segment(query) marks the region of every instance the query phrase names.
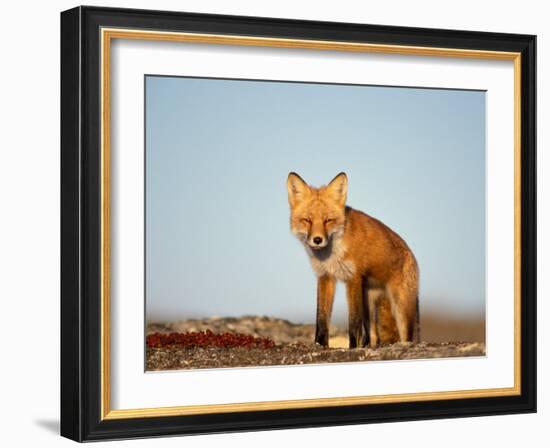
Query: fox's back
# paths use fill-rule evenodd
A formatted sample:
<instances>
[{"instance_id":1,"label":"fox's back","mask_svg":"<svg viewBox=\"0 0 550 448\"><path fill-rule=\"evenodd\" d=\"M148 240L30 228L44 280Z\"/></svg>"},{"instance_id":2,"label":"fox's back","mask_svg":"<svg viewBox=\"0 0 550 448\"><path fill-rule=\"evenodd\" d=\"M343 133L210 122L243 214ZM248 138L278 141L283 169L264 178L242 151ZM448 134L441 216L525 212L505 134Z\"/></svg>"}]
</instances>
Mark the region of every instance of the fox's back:
<instances>
[{"instance_id":1,"label":"fox's back","mask_svg":"<svg viewBox=\"0 0 550 448\"><path fill-rule=\"evenodd\" d=\"M406 265L417 269L414 255L403 239L395 232L379 220L365 213L346 206L346 222L343 237L343 241L346 247L346 257L353 263L358 274L369 277L369 281L384 283L391 277L400 273Z\"/></svg>"}]
</instances>

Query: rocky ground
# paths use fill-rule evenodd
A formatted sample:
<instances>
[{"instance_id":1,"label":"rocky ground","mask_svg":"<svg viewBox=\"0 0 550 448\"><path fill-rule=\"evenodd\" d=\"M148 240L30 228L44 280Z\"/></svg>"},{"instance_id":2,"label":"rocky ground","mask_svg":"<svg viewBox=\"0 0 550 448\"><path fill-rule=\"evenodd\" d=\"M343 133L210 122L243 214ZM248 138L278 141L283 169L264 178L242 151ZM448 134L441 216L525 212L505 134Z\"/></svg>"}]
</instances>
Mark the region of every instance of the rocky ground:
<instances>
[{"instance_id":1,"label":"rocky ground","mask_svg":"<svg viewBox=\"0 0 550 448\"><path fill-rule=\"evenodd\" d=\"M422 342L418 344L393 344L374 348L360 348L351 350L347 348L347 335L345 329L333 326L330 331L331 337L328 349L313 345L314 325L293 323L285 320L261 316L245 316L240 318L213 318L197 320L188 320L169 323L150 323L147 328L147 334L176 332L181 333L202 332L208 330L216 334L231 333L269 339L275 344L270 348L244 347L218 347L214 346L188 347L173 345L162 347L147 347L146 370L160 370L206 368L309 364L340 362L434 358L476 356L483 356L485 352L485 344L480 342Z\"/></svg>"}]
</instances>

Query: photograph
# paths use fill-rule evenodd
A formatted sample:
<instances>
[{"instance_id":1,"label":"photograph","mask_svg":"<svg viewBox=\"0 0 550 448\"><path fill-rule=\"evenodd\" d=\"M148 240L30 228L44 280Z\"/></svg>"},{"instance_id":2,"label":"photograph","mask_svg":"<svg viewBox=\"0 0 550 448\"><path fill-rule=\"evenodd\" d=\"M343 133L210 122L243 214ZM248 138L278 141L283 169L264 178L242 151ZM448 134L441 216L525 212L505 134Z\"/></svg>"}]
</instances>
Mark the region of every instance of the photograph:
<instances>
[{"instance_id":1,"label":"photograph","mask_svg":"<svg viewBox=\"0 0 550 448\"><path fill-rule=\"evenodd\" d=\"M407 360L433 358L478 357L486 356L486 90L477 90L290 81L173 76L148 74L144 75L145 264L145 371L156 371Z\"/></svg>"}]
</instances>

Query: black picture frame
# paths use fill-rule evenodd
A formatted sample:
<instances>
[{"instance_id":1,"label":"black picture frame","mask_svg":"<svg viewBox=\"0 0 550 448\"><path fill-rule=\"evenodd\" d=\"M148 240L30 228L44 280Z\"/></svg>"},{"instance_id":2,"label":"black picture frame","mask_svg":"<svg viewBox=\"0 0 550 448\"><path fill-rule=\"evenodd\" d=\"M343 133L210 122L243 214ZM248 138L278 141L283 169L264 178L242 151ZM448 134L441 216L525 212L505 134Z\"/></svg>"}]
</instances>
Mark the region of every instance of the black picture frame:
<instances>
[{"instance_id":1,"label":"black picture frame","mask_svg":"<svg viewBox=\"0 0 550 448\"><path fill-rule=\"evenodd\" d=\"M79 441L290 428L536 412L536 135L536 36L527 35L324 22L92 7L78 7L61 13L61 435ZM281 38L351 42L511 52L521 53L521 354L520 362L521 394L513 396L309 408L118 419L101 419L101 404L101 205L100 100L101 94L100 31L102 27Z\"/></svg>"}]
</instances>

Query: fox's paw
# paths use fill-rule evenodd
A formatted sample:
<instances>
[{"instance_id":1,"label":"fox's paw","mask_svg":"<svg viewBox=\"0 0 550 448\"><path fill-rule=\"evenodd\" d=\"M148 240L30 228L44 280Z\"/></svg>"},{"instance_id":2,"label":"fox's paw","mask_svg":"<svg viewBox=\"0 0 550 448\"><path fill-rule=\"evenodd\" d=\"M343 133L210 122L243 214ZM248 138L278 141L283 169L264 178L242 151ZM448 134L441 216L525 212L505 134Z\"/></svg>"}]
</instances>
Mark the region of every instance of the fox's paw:
<instances>
[{"instance_id":1,"label":"fox's paw","mask_svg":"<svg viewBox=\"0 0 550 448\"><path fill-rule=\"evenodd\" d=\"M329 346L328 341L328 337L327 340L316 340L314 344L319 347L326 348L330 347Z\"/></svg>"}]
</instances>

